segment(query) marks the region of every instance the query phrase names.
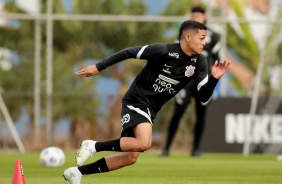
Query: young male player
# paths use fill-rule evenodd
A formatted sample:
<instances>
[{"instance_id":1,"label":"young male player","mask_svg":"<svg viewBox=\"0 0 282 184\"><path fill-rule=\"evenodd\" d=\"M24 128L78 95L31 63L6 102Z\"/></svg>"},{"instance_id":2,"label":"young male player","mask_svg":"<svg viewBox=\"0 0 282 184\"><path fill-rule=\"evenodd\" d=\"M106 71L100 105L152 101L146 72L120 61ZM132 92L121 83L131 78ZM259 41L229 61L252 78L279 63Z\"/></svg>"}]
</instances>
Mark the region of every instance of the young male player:
<instances>
[{"instance_id":1,"label":"young male player","mask_svg":"<svg viewBox=\"0 0 282 184\"><path fill-rule=\"evenodd\" d=\"M212 68L212 75L208 77L206 58L201 53L205 44L206 28L204 24L194 21L189 20L182 23L179 31L181 39L179 43L165 44L153 44L128 48L120 51L106 58L98 64L86 67L75 73L78 75L83 75L87 77L94 76L104 69L116 63L130 58L145 59L147 63L143 70L138 74L126 93L122 100L122 110L121 117L122 129L120 138L113 140L99 142L91 140L82 140L81 147L76 155L76 161L79 167L71 167L65 170L63 176L70 184L79 184L82 176L91 174L107 172L115 170L134 164L137 160L140 153L150 149L152 142L152 131L153 121L161 107L169 100L173 97L188 83L193 79L196 83L199 96L202 102L208 102L218 81L229 69L230 62L219 62L217 60ZM86 159L90 157L92 154L101 151L113 151L122 153L105 157L87 165L83 165Z\"/></svg>"}]
</instances>

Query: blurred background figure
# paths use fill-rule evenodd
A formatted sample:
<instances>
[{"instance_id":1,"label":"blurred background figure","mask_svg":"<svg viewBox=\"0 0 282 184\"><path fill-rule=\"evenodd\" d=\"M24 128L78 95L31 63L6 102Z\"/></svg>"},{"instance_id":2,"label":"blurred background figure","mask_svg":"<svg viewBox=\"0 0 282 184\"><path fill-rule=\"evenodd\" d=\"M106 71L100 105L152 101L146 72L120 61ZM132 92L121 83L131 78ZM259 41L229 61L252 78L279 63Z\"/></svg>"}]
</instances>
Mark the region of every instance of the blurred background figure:
<instances>
[{"instance_id":1,"label":"blurred background figure","mask_svg":"<svg viewBox=\"0 0 282 184\"><path fill-rule=\"evenodd\" d=\"M186 110L187 106L191 103L191 99L194 98L195 100L195 112L196 118L195 120L194 131L193 148L191 154L193 156L200 156L201 154L200 150L200 146L202 135L204 131L205 125L205 117L208 104L202 104L198 98L197 94L197 90L194 81L192 81L182 90L181 90L175 98L174 110L174 114L173 114L168 127L166 140L165 145L160 155L161 156L169 156L169 150L171 145L177 129L181 118ZM219 56L220 46L219 35L211 30L209 28L207 31L206 44L202 53L206 56L209 68L209 73L210 75L210 70L216 60L220 61ZM199 6L193 6L189 12L191 15L191 19L202 23L206 24L207 20L204 7Z\"/></svg>"}]
</instances>

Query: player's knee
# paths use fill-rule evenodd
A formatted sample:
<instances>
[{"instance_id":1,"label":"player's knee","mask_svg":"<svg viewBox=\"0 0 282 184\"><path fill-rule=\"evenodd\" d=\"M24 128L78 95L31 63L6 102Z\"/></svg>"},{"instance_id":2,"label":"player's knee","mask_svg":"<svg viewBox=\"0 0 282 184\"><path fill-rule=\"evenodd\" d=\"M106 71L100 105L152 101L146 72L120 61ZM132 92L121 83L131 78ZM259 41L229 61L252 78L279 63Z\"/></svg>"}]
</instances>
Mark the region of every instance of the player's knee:
<instances>
[{"instance_id":1,"label":"player's knee","mask_svg":"<svg viewBox=\"0 0 282 184\"><path fill-rule=\"evenodd\" d=\"M137 160L139 155L140 154L136 154L128 153L126 156L127 164L130 165L134 164Z\"/></svg>"},{"instance_id":2,"label":"player's knee","mask_svg":"<svg viewBox=\"0 0 282 184\"><path fill-rule=\"evenodd\" d=\"M140 150L143 151L144 151L148 150L151 146L152 142L151 144L151 141L143 141L138 145L140 146Z\"/></svg>"}]
</instances>

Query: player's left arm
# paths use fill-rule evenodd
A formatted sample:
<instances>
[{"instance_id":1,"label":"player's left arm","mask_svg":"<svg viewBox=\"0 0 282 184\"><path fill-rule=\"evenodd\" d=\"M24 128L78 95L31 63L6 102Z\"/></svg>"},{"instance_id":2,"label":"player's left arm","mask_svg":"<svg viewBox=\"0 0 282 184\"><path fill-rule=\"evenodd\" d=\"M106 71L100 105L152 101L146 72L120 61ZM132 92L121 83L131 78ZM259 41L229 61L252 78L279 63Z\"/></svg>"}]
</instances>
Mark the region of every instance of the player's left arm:
<instances>
[{"instance_id":1,"label":"player's left arm","mask_svg":"<svg viewBox=\"0 0 282 184\"><path fill-rule=\"evenodd\" d=\"M212 73L211 73L214 78L219 79L230 69L230 62L228 61L224 61L222 62L216 61L213 66L212 69Z\"/></svg>"},{"instance_id":2,"label":"player's left arm","mask_svg":"<svg viewBox=\"0 0 282 184\"><path fill-rule=\"evenodd\" d=\"M197 89L198 91L199 97L202 103L207 103L210 99L212 95L218 81L229 69L230 67L230 62L224 61L225 62L221 62L215 61L215 62L212 68L211 75L212 76L208 76L207 72L207 68L206 63L203 59L203 61L200 60L201 64L198 71L196 76L195 81L197 85Z\"/></svg>"}]
</instances>

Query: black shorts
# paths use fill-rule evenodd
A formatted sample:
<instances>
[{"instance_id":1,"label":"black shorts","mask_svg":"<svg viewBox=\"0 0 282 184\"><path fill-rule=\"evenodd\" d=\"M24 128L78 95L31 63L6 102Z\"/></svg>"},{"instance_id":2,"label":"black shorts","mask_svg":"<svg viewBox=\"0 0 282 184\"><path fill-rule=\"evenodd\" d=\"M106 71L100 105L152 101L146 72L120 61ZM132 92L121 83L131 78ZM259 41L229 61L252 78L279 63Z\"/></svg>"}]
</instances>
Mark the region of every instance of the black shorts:
<instances>
[{"instance_id":1,"label":"black shorts","mask_svg":"<svg viewBox=\"0 0 282 184\"><path fill-rule=\"evenodd\" d=\"M151 125L153 125L153 121L151 118L151 116L149 108L145 107L144 105L136 104L128 105L130 104L122 104L121 121L122 126L121 137L135 137L132 127L145 122L151 123Z\"/></svg>"}]
</instances>

